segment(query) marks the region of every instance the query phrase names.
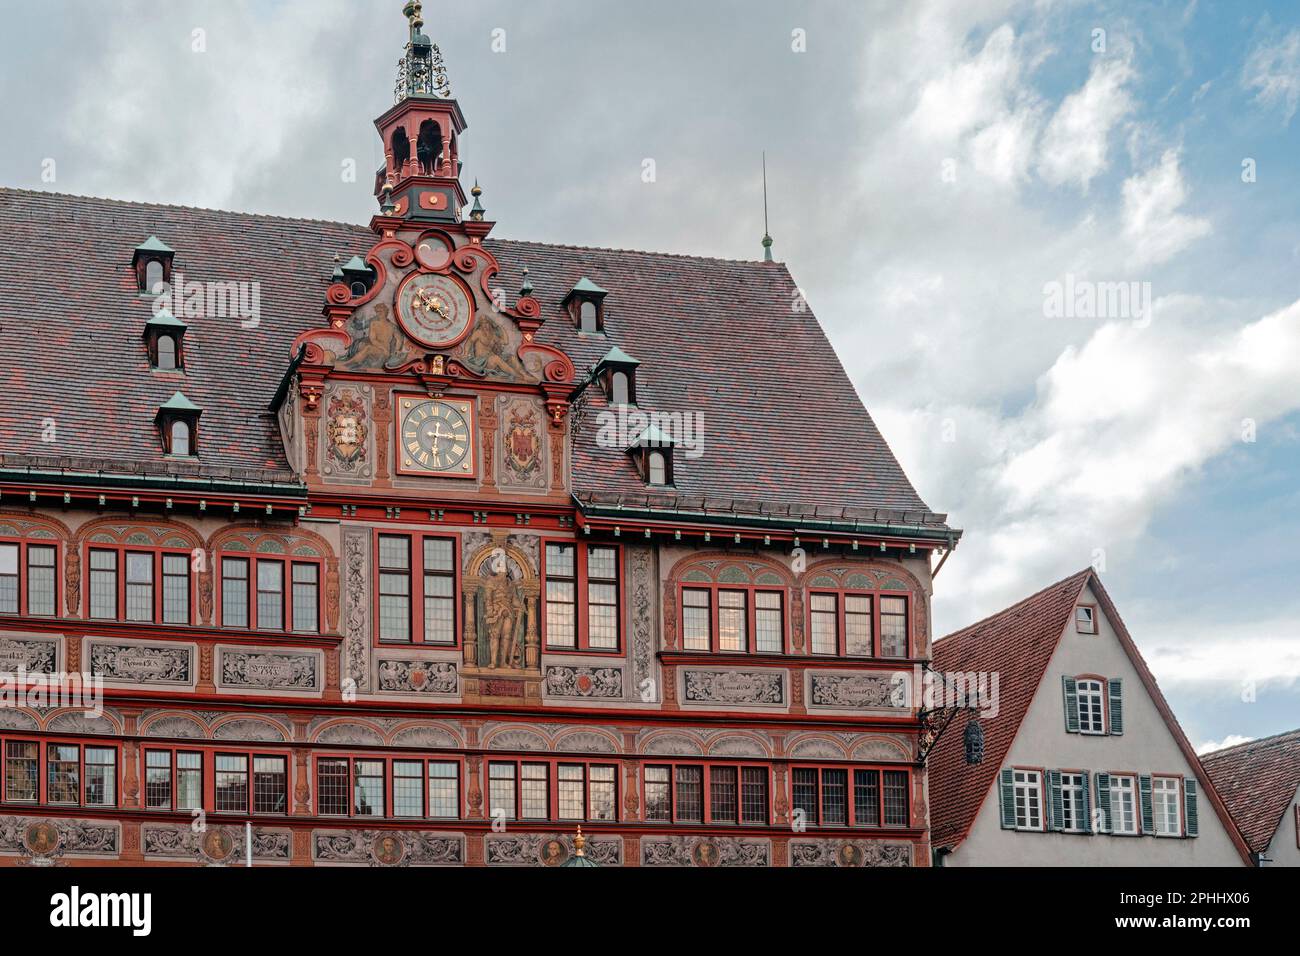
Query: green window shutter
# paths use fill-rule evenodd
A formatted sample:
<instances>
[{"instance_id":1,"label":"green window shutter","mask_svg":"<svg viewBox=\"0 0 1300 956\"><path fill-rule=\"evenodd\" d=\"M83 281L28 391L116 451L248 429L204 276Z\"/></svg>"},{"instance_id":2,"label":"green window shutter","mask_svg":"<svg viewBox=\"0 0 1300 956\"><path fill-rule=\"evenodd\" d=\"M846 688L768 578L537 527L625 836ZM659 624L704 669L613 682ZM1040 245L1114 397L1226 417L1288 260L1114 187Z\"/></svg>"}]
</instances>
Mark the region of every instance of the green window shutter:
<instances>
[{"instance_id":1,"label":"green window shutter","mask_svg":"<svg viewBox=\"0 0 1300 956\"><path fill-rule=\"evenodd\" d=\"M1187 837L1198 837L1198 808L1197 785L1195 779L1184 778L1183 782L1185 798L1185 832Z\"/></svg>"},{"instance_id":2,"label":"green window shutter","mask_svg":"<svg viewBox=\"0 0 1300 956\"><path fill-rule=\"evenodd\" d=\"M1152 779L1150 775L1139 775L1139 781L1141 808L1141 827L1143 835L1154 835L1154 828L1152 798Z\"/></svg>"},{"instance_id":3,"label":"green window shutter","mask_svg":"<svg viewBox=\"0 0 1300 956\"><path fill-rule=\"evenodd\" d=\"M1095 777L1096 787L1097 806L1099 811L1099 832L1109 834L1112 829L1111 822L1109 773L1098 772Z\"/></svg>"},{"instance_id":4,"label":"green window shutter","mask_svg":"<svg viewBox=\"0 0 1300 956\"><path fill-rule=\"evenodd\" d=\"M1109 733L1115 735L1123 735L1122 681L1117 678L1107 680L1109 705Z\"/></svg>"},{"instance_id":5,"label":"green window shutter","mask_svg":"<svg viewBox=\"0 0 1300 956\"><path fill-rule=\"evenodd\" d=\"M1062 786L1062 776L1060 770L1052 770L1047 772L1048 782L1050 817L1047 828L1054 831L1060 831L1064 829L1064 812Z\"/></svg>"},{"instance_id":6,"label":"green window shutter","mask_svg":"<svg viewBox=\"0 0 1300 956\"><path fill-rule=\"evenodd\" d=\"M1006 829L1016 829L1014 784L1013 771L1009 769L1001 770L999 788L1001 811L1001 828Z\"/></svg>"},{"instance_id":7,"label":"green window shutter","mask_svg":"<svg viewBox=\"0 0 1300 956\"><path fill-rule=\"evenodd\" d=\"M1082 778L1081 803L1083 818L1088 833L1092 833L1091 818L1091 806L1089 788L1089 776L1086 771L1081 774Z\"/></svg>"},{"instance_id":8,"label":"green window shutter","mask_svg":"<svg viewBox=\"0 0 1300 956\"><path fill-rule=\"evenodd\" d=\"M1065 724L1068 733L1079 733L1079 728L1077 693L1077 683L1074 677L1063 677Z\"/></svg>"}]
</instances>

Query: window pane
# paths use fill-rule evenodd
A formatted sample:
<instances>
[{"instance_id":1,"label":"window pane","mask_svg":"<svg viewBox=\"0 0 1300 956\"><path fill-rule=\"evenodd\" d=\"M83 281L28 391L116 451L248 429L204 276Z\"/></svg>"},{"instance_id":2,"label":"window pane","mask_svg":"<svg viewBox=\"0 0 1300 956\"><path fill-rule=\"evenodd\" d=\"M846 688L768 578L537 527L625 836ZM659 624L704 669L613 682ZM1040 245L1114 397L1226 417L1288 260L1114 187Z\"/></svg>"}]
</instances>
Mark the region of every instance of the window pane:
<instances>
[{"instance_id":1,"label":"window pane","mask_svg":"<svg viewBox=\"0 0 1300 956\"><path fill-rule=\"evenodd\" d=\"M793 768L792 773L792 784L793 810L802 811L804 823L815 825L819 823L820 819L818 793L818 771L810 768Z\"/></svg>"},{"instance_id":2,"label":"window pane","mask_svg":"<svg viewBox=\"0 0 1300 956\"><path fill-rule=\"evenodd\" d=\"M601 766L589 767L589 808L588 819L594 821L612 821L616 819L616 771L614 766Z\"/></svg>"},{"instance_id":3,"label":"window pane","mask_svg":"<svg viewBox=\"0 0 1300 956\"><path fill-rule=\"evenodd\" d=\"M257 629L262 630L284 630L284 566L280 561L258 560L257 565Z\"/></svg>"},{"instance_id":4,"label":"window pane","mask_svg":"<svg viewBox=\"0 0 1300 956\"><path fill-rule=\"evenodd\" d=\"M1101 682L1092 680L1082 680L1077 682L1077 702L1081 732L1100 734L1104 732L1103 696Z\"/></svg>"},{"instance_id":5,"label":"window pane","mask_svg":"<svg viewBox=\"0 0 1300 956\"><path fill-rule=\"evenodd\" d=\"M822 771L822 806L823 814L822 823L828 825L846 824L848 820L847 813L847 771L840 769Z\"/></svg>"},{"instance_id":6,"label":"window pane","mask_svg":"<svg viewBox=\"0 0 1300 956\"><path fill-rule=\"evenodd\" d=\"M836 654L838 650L838 598L833 595L813 594L810 599L811 614L812 652L816 654Z\"/></svg>"},{"instance_id":7,"label":"window pane","mask_svg":"<svg viewBox=\"0 0 1300 956\"><path fill-rule=\"evenodd\" d=\"M769 822L768 769L759 767L747 767L742 769L742 823L760 823L765 824Z\"/></svg>"},{"instance_id":8,"label":"window pane","mask_svg":"<svg viewBox=\"0 0 1300 956\"><path fill-rule=\"evenodd\" d=\"M711 649L711 592L704 589L683 589L683 647L687 650L700 650L707 651Z\"/></svg>"},{"instance_id":9,"label":"window pane","mask_svg":"<svg viewBox=\"0 0 1300 956\"><path fill-rule=\"evenodd\" d=\"M881 656L901 658L908 655L906 599L898 597L881 597Z\"/></svg>"},{"instance_id":10,"label":"window pane","mask_svg":"<svg viewBox=\"0 0 1300 956\"><path fill-rule=\"evenodd\" d=\"M15 544L0 544L0 613L16 614L19 610L19 547Z\"/></svg>"},{"instance_id":11,"label":"window pane","mask_svg":"<svg viewBox=\"0 0 1300 956\"><path fill-rule=\"evenodd\" d=\"M644 771L645 785L645 820L666 822L671 820L670 767L646 767Z\"/></svg>"},{"instance_id":12,"label":"window pane","mask_svg":"<svg viewBox=\"0 0 1300 956\"><path fill-rule=\"evenodd\" d=\"M79 767L80 749L77 745L48 744L47 749L47 785L46 798L49 803L66 804L76 804L80 802L80 778Z\"/></svg>"},{"instance_id":13,"label":"window pane","mask_svg":"<svg viewBox=\"0 0 1300 956\"><path fill-rule=\"evenodd\" d=\"M687 822L703 822L703 791L702 768L697 766L683 766L676 768L676 794L677 820Z\"/></svg>"},{"instance_id":14,"label":"window pane","mask_svg":"<svg viewBox=\"0 0 1300 956\"><path fill-rule=\"evenodd\" d=\"M410 543L408 538L397 536L381 536L379 542L379 629L381 641L411 642L411 622Z\"/></svg>"},{"instance_id":15,"label":"window pane","mask_svg":"<svg viewBox=\"0 0 1300 956\"><path fill-rule=\"evenodd\" d=\"M154 617L154 593L153 588L154 558L152 554L128 553L126 557L126 620L145 622L152 621Z\"/></svg>"},{"instance_id":16,"label":"window pane","mask_svg":"<svg viewBox=\"0 0 1300 956\"><path fill-rule=\"evenodd\" d=\"M5 773L5 799L9 801L35 802L38 796L38 746L36 742L20 741L7 741L5 749L6 764Z\"/></svg>"},{"instance_id":17,"label":"window pane","mask_svg":"<svg viewBox=\"0 0 1300 956\"><path fill-rule=\"evenodd\" d=\"M872 601L870 597L852 596L845 596L845 609L846 655L868 657L874 654L872 635Z\"/></svg>"},{"instance_id":18,"label":"window pane","mask_svg":"<svg viewBox=\"0 0 1300 956\"><path fill-rule=\"evenodd\" d=\"M348 811L349 773L348 760L340 758L322 758L317 761L318 812L322 815L347 815Z\"/></svg>"},{"instance_id":19,"label":"window pane","mask_svg":"<svg viewBox=\"0 0 1300 956\"><path fill-rule=\"evenodd\" d=\"M423 543L424 555L424 639L426 643L455 644L455 607L453 549L454 542L447 539L425 539Z\"/></svg>"},{"instance_id":20,"label":"window pane","mask_svg":"<svg viewBox=\"0 0 1300 956\"><path fill-rule=\"evenodd\" d=\"M589 619L588 632L589 644L592 648L603 649L614 649L618 647L618 585L593 582L588 582L588 615Z\"/></svg>"},{"instance_id":21,"label":"window pane","mask_svg":"<svg viewBox=\"0 0 1300 956\"><path fill-rule=\"evenodd\" d=\"M168 751L146 751L145 799L145 807L151 809L172 809L172 754Z\"/></svg>"},{"instance_id":22,"label":"window pane","mask_svg":"<svg viewBox=\"0 0 1300 956\"><path fill-rule=\"evenodd\" d=\"M254 812L261 813L283 814L287 812L287 786L286 757L258 756L254 758Z\"/></svg>"},{"instance_id":23,"label":"window pane","mask_svg":"<svg viewBox=\"0 0 1300 956\"><path fill-rule=\"evenodd\" d=\"M544 819L548 818L549 796L549 767L543 764L523 764L521 771L521 783L522 803L520 817L524 819Z\"/></svg>"},{"instance_id":24,"label":"window pane","mask_svg":"<svg viewBox=\"0 0 1300 956\"><path fill-rule=\"evenodd\" d=\"M617 568L617 559L618 553L616 548L591 546L588 550L588 578L609 581L616 581L618 577Z\"/></svg>"},{"instance_id":25,"label":"window pane","mask_svg":"<svg viewBox=\"0 0 1300 956\"><path fill-rule=\"evenodd\" d=\"M454 572L453 557L454 542L450 539L440 539L428 538L423 541L424 551L424 571L429 572L437 572L450 573Z\"/></svg>"},{"instance_id":26,"label":"window pane","mask_svg":"<svg viewBox=\"0 0 1300 956\"><path fill-rule=\"evenodd\" d=\"M115 619L117 615L117 552L98 550L92 550L90 554L90 617L100 619Z\"/></svg>"},{"instance_id":27,"label":"window pane","mask_svg":"<svg viewBox=\"0 0 1300 956\"><path fill-rule=\"evenodd\" d=\"M385 811L384 802L384 762L379 760L355 760L353 769L354 781L354 815L359 816L383 816Z\"/></svg>"},{"instance_id":28,"label":"window pane","mask_svg":"<svg viewBox=\"0 0 1300 956\"><path fill-rule=\"evenodd\" d=\"M459 817L459 765L454 762L430 762L429 767L429 816L438 818L455 819Z\"/></svg>"},{"instance_id":29,"label":"window pane","mask_svg":"<svg viewBox=\"0 0 1300 956\"><path fill-rule=\"evenodd\" d=\"M93 747L87 746L85 753L85 802L87 806L114 806L116 799L115 787L116 781L116 752L115 748Z\"/></svg>"},{"instance_id":30,"label":"window pane","mask_svg":"<svg viewBox=\"0 0 1300 956\"><path fill-rule=\"evenodd\" d=\"M747 601L745 592L729 591L721 591L718 596L719 606L718 618L719 648L723 651L747 651Z\"/></svg>"},{"instance_id":31,"label":"window pane","mask_svg":"<svg viewBox=\"0 0 1300 956\"><path fill-rule=\"evenodd\" d=\"M854 823L859 826L880 826L880 772L876 770L854 770Z\"/></svg>"},{"instance_id":32,"label":"window pane","mask_svg":"<svg viewBox=\"0 0 1300 956\"><path fill-rule=\"evenodd\" d=\"M508 819L517 819L515 789L515 764L493 763L489 765L489 814L494 817L501 815Z\"/></svg>"},{"instance_id":33,"label":"window pane","mask_svg":"<svg viewBox=\"0 0 1300 956\"><path fill-rule=\"evenodd\" d=\"M760 653L782 653L784 649L784 629L783 596L778 592L756 592L755 597L755 610L756 650Z\"/></svg>"},{"instance_id":34,"label":"window pane","mask_svg":"<svg viewBox=\"0 0 1300 956\"><path fill-rule=\"evenodd\" d=\"M248 560L244 558L222 558L222 625L229 627L247 627L249 623Z\"/></svg>"},{"instance_id":35,"label":"window pane","mask_svg":"<svg viewBox=\"0 0 1300 956\"><path fill-rule=\"evenodd\" d=\"M712 767L709 772L710 780L710 805L711 821L717 823L736 823L738 815L737 767Z\"/></svg>"},{"instance_id":36,"label":"window pane","mask_svg":"<svg viewBox=\"0 0 1300 956\"><path fill-rule=\"evenodd\" d=\"M56 614L56 573L55 568L56 548L52 546L32 545L27 548L28 565L27 576L28 593L27 598L28 613L33 615L52 616ZM4 586L4 578L0 576L0 592ZM0 604L4 597L0 594Z\"/></svg>"},{"instance_id":37,"label":"window pane","mask_svg":"<svg viewBox=\"0 0 1300 956\"><path fill-rule=\"evenodd\" d=\"M195 752L182 752L176 754L177 781L177 810L191 810L200 809L203 805L203 754Z\"/></svg>"},{"instance_id":38,"label":"window pane","mask_svg":"<svg viewBox=\"0 0 1300 956\"><path fill-rule=\"evenodd\" d=\"M579 820L584 819L585 796L584 791L584 768L580 766L563 765L558 768L558 817L564 820Z\"/></svg>"},{"instance_id":39,"label":"window pane","mask_svg":"<svg viewBox=\"0 0 1300 956\"><path fill-rule=\"evenodd\" d=\"M569 648L576 647L576 605L575 546L549 544L546 550L546 633L548 645Z\"/></svg>"},{"instance_id":40,"label":"window pane","mask_svg":"<svg viewBox=\"0 0 1300 956\"><path fill-rule=\"evenodd\" d=\"M189 557L185 555L166 554L162 556L162 580L163 622L170 624L189 624Z\"/></svg>"},{"instance_id":41,"label":"window pane","mask_svg":"<svg viewBox=\"0 0 1300 956\"><path fill-rule=\"evenodd\" d=\"M423 815L423 763L419 761L393 761L393 815L399 817L418 817Z\"/></svg>"},{"instance_id":42,"label":"window pane","mask_svg":"<svg viewBox=\"0 0 1300 956\"><path fill-rule=\"evenodd\" d=\"M319 568L316 564L296 563L292 567L293 583L292 603L293 631L301 633L316 633L319 629Z\"/></svg>"},{"instance_id":43,"label":"window pane","mask_svg":"<svg viewBox=\"0 0 1300 956\"><path fill-rule=\"evenodd\" d=\"M219 755L216 758L215 789L216 811L247 812L249 807L248 758L243 755Z\"/></svg>"},{"instance_id":44,"label":"window pane","mask_svg":"<svg viewBox=\"0 0 1300 956\"><path fill-rule=\"evenodd\" d=\"M905 771L885 771L883 775L884 781L884 821L886 826L907 826L909 822L909 774Z\"/></svg>"}]
</instances>

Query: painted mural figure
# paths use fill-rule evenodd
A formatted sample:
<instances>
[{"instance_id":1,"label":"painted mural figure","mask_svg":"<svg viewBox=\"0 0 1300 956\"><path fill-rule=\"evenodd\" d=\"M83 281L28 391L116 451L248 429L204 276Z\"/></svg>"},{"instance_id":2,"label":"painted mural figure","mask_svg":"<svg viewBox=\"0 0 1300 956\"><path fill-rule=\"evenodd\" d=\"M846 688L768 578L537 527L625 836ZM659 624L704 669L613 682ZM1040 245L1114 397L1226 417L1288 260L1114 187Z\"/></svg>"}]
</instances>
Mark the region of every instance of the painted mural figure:
<instances>
[{"instance_id":1,"label":"painted mural figure","mask_svg":"<svg viewBox=\"0 0 1300 956\"><path fill-rule=\"evenodd\" d=\"M340 367L359 369L397 368L409 361L408 345L398 326L392 319L389 307L383 303L375 303L372 312L359 312L351 318L348 329L352 342L347 351L339 360Z\"/></svg>"},{"instance_id":2,"label":"painted mural figure","mask_svg":"<svg viewBox=\"0 0 1300 956\"><path fill-rule=\"evenodd\" d=\"M485 314L476 324L474 330L465 343L463 360L467 366L480 376L495 373L503 377L514 379L530 377L523 364L511 351L508 338L500 326Z\"/></svg>"},{"instance_id":3,"label":"painted mural figure","mask_svg":"<svg viewBox=\"0 0 1300 956\"><path fill-rule=\"evenodd\" d=\"M507 668L520 666L519 658L522 630L526 613L524 597L510 581L507 573L503 570L489 578L482 593L483 611L479 616L479 655L481 664L486 653L486 666L493 668Z\"/></svg>"}]
</instances>

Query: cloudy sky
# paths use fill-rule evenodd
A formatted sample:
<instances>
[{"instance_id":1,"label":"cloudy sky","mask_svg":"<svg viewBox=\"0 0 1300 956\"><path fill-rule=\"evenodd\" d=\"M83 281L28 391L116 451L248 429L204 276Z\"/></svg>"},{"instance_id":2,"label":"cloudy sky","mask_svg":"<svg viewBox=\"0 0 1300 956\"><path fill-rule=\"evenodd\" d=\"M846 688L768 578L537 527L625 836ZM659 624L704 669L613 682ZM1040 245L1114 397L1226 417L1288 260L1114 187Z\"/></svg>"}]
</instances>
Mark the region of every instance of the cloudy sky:
<instances>
[{"instance_id":1,"label":"cloudy sky","mask_svg":"<svg viewBox=\"0 0 1300 956\"><path fill-rule=\"evenodd\" d=\"M767 150L775 242L828 331L862 395L925 499L967 533L936 583L936 633L946 633L1094 562L1196 746L1300 727L1300 187L1300 15L1291 3L806 0L482 0L478 4L425 4L470 127L462 152L503 237L755 259L762 234L760 152ZM371 121L391 104L395 62L405 39L400 0L5 3L0 49L0 184L362 223L374 211L366 176L383 158ZM1150 292L1151 310L1053 309L1053 291L1122 282Z\"/></svg>"}]
</instances>

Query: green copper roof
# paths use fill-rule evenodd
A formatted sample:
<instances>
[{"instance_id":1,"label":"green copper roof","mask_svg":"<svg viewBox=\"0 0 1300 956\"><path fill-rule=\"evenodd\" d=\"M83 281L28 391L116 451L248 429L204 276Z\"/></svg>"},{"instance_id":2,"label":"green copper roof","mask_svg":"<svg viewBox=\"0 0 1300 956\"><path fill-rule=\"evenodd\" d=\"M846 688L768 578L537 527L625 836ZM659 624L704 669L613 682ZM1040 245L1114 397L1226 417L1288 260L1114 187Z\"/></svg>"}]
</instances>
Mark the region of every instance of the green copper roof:
<instances>
[{"instance_id":1,"label":"green copper roof","mask_svg":"<svg viewBox=\"0 0 1300 956\"><path fill-rule=\"evenodd\" d=\"M160 407L160 411L202 412L201 408L194 404L178 390L167 402Z\"/></svg>"},{"instance_id":2,"label":"green copper roof","mask_svg":"<svg viewBox=\"0 0 1300 956\"><path fill-rule=\"evenodd\" d=\"M614 364L631 365L638 366L642 363L615 345L602 358L598 364L601 365Z\"/></svg>"},{"instance_id":3,"label":"green copper roof","mask_svg":"<svg viewBox=\"0 0 1300 956\"><path fill-rule=\"evenodd\" d=\"M598 867L599 865L584 855L573 855L560 866L563 867Z\"/></svg>"},{"instance_id":4,"label":"green copper roof","mask_svg":"<svg viewBox=\"0 0 1300 956\"><path fill-rule=\"evenodd\" d=\"M341 267L344 272L352 271L359 272L365 272L370 270L369 264L362 260L360 256L355 255Z\"/></svg>"},{"instance_id":5,"label":"green copper roof","mask_svg":"<svg viewBox=\"0 0 1300 956\"><path fill-rule=\"evenodd\" d=\"M155 314L146 324L147 326L179 328L182 329L188 328L187 323L175 317L168 309L164 308L163 310Z\"/></svg>"},{"instance_id":6,"label":"green copper roof","mask_svg":"<svg viewBox=\"0 0 1300 956\"><path fill-rule=\"evenodd\" d=\"M603 296L609 293L584 276L575 285L569 294L580 293L584 293Z\"/></svg>"},{"instance_id":7,"label":"green copper roof","mask_svg":"<svg viewBox=\"0 0 1300 956\"><path fill-rule=\"evenodd\" d=\"M154 235L150 235L146 241L135 248L134 252L152 252L174 254L174 250L169 247Z\"/></svg>"}]
</instances>

